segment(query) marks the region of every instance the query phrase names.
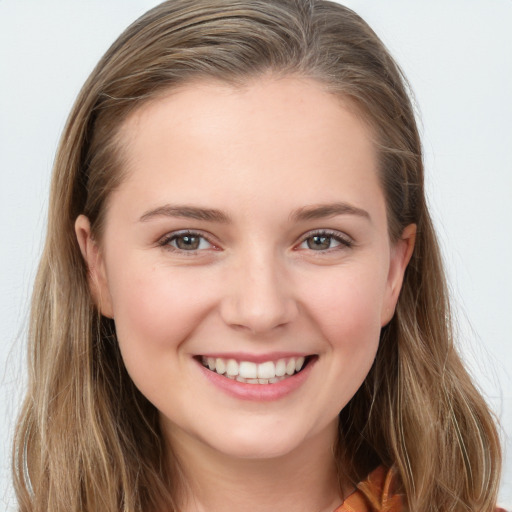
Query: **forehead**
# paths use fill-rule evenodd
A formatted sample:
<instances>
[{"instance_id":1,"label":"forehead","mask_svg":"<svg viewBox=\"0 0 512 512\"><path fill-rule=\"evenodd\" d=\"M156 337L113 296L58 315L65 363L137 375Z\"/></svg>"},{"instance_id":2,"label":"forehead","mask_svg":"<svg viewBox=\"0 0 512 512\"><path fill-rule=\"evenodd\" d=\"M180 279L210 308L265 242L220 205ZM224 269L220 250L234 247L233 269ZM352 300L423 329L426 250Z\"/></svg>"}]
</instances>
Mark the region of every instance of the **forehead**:
<instances>
[{"instance_id":1,"label":"forehead","mask_svg":"<svg viewBox=\"0 0 512 512\"><path fill-rule=\"evenodd\" d=\"M340 93L335 92L320 82L311 78L292 75L281 77L269 74L259 77L255 77L237 85L216 80L195 80L163 91L130 114L121 127L121 134L125 139L142 134L137 133L139 128L145 129L148 122L161 122L171 111L175 115L174 120L167 117L168 127L173 120L175 128L185 127L186 121L192 121L197 129L202 125L209 130L213 129L217 123L222 122L227 126L228 122L235 123L237 128L243 124L246 128L253 127L255 131L259 128L258 120L268 121L270 115L276 128L278 120L295 117L300 122L295 125L288 125L286 131L297 136L301 128L313 127L312 122L319 126L337 131L340 121L339 113L343 110L346 114L344 121L352 122L354 128L358 127L369 138L373 138L373 129L364 119L354 101ZM307 134L310 138L314 133L309 129Z\"/></svg>"},{"instance_id":2,"label":"forehead","mask_svg":"<svg viewBox=\"0 0 512 512\"><path fill-rule=\"evenodd\" d=\"M253 80L240 88L217 82L197 82L172 90L138 109L125 122L121 131L125 156L127 179L124 186L133 189L141 200L164 201L167 195L180 194L181 203L209 200L216 194L232 193L249 199L270 201L282 201L289 196L286 192L292 190L298 202L305 204L340 200L339 193L369 196L379 189L377 174L377 159L371 131L350 101L327 91L317 82L311 79L294 77L278 78L266 77ZM202 192L209 196L201 199Z\"/></svg>"}]
</instances>

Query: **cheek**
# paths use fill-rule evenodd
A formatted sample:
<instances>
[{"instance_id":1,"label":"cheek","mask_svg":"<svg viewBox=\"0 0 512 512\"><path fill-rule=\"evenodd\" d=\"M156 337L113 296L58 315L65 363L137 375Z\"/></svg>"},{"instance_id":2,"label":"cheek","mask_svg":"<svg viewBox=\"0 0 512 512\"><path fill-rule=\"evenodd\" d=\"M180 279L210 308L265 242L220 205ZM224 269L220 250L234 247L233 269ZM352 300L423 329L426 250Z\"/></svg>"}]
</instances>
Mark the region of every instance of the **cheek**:
<instances>
[{"instance_id":1,"label":"cheek","mask_svg":"<svg viewBox=\"0 0 512 512\"><path fill-rule=\"evenodd\" d=\"M374 361L379 344L381 328L381 310L385 287L383 275L378 272L369 273L364 269L351 268L349 272L337 273L318 282L309 304L309 310L316 327L326 342L326 361L331 362L325 368L323 375L325 382L331 384L323 389L323 399L330 404L328 410L338 412L343 409L364 381Z\"/></svg>"},{"instance_id":2,"label":"cheek","mask_svg":"<svg viewBox=\"0 0 512 512\"><path fill-rule=\"evenodd\" d=\"M186 272L190 269L173 269L163 265L150 266L140 262L130 262L124 261L122 268L114 268L109 279L118 343L126 369L138 389L160 410L165 407L178 408L182 396L188 396L186 373L189 364L186 341L192 337L194 332L211 310L213 298L212 287L207 279L198 279L197 273Z\"/></svg>"},{"instance_id":3,"label":"cheek","mask_svg":"<svg viewBox=\"0 0 512 512\"><path fill-rule=\"evenodd\" d=\"M210 309L213 300L212 287L208 280L200 279L197 272L193 274L186 269L172 269L162 266L146 266L135 261L133 264L124 264L122 269L115 269L109 276L109 283L112 300L117 336L126 366L141 365L146 361L149 367L153 360L164 357L166 352L179 347L182 341L186 340Z\"/></svg>"},{"instance_id":4,"label":"cheek","mask_svg":"<svg viewBox=\"0 0 512 512\"><path fill-rule=\"evenodd\" d=\"M321 278L317 275L315 281L315 286L310 289L307 307L326 339L334 343L342 343L348 346L359 345L364 341L378 340L381 326L381 311L385 293L385 272L378 266L361 265L348 268L334 269L330 272L326 272Z\"/></svg>"}]
</instances>

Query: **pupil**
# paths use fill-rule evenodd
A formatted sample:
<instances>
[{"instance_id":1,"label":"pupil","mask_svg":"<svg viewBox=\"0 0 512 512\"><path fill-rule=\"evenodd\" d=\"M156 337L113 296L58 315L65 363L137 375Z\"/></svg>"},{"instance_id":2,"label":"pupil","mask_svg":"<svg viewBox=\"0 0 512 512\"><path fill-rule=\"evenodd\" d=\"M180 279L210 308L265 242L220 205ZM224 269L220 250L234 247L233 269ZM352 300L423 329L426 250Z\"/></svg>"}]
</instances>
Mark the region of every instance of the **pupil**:
<instances>
[{"instance_id":1,"label":"pupil","mask_svg":"<svg viewBox=\"0 0 512 512\"><path fill-rule=\"evenodd\" d=\"M307 243L308 244L308 248L315 250L328 249L330 246L330 237L328 236L323 236L317 235L310 238Z\"/></svg>"},{"instance_id":2,"label":"pupil","mask_svg":"<svg viewBox=\"0 0 512 512\"><path fill-rule=\"evenodd\" d=\"M180 249L189 250L193 250L198 248L199 244L199 237L194 236L184 235L185 236L178 237L176 241L177 245Z\"/></svg>"}]
</instances>

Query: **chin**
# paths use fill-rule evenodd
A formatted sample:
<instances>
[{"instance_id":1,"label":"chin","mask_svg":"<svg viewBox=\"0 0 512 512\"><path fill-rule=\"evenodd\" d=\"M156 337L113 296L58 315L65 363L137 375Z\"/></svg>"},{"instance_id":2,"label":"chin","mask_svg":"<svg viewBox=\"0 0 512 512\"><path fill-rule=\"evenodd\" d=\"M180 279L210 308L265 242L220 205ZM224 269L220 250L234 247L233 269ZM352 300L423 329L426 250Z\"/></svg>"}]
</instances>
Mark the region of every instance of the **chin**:
<instances>
[{"instance_id":1,"label":"chin","mask_svg":"<svg viewBox=\"0 0 512 512\"><path fill-rule=\"evenodd\" d=\"M235 428L230 427L215 439L209 439L210 447L226 456L233 458L259 460L280 458L291 454L302 446L306 441L304 434L283 427L285 425L276 425L263 429L261 425L253 428L242 426Z\"/></svg>"},{"instance_id":2,"label":"chin","mask_svg":"<svg viewBox=\"0 0 512 512\"><path fill-rule=\"evenodd\" d=\"M267 439L263 441L261 440L256 441L246 440L235 440L226 447L220 447L226 456L238 459L255 460L263 460L280 458L290 454L297 446L289 443L270 442Z\"/></svg>"}]
</instances>

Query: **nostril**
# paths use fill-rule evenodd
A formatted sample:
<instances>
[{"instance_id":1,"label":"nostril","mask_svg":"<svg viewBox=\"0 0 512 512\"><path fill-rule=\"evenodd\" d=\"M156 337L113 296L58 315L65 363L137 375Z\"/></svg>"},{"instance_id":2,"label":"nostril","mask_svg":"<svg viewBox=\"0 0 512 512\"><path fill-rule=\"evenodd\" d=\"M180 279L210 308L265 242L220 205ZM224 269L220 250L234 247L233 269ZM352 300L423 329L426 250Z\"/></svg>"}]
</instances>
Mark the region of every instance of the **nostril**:
<instances>
[{"instance_id":1,"label":"nostril","mask_svg":"<svg viewBox=\"0 0 512 512\"><path fill-rule=\"evenodd\" d=\"M241 331L245 331L254 334L259 334L284 328L297 317L297 308L291 299L285 299L282 301L269 301L257 303L246 300L236 300L227 301L221 307L221 316L224 322L232 328Z\"/></svg>"},{"instance_id":2,"label":"nostril","mask_svg":"<svg viewBox=\"0 0 512 512\"><path fill-rule=\"evenodd\" d=\"M241 264L228 274L225 286L226 293L220 304L221 317L226 324L237 330L242 330L255 334L259 334L286 326L298 316L298 308L290 286L289 280L283 281L284 272L277 269L275 260L269 255L264 255L260 252L250 256Z\"/></svg>"}]
</instances>

